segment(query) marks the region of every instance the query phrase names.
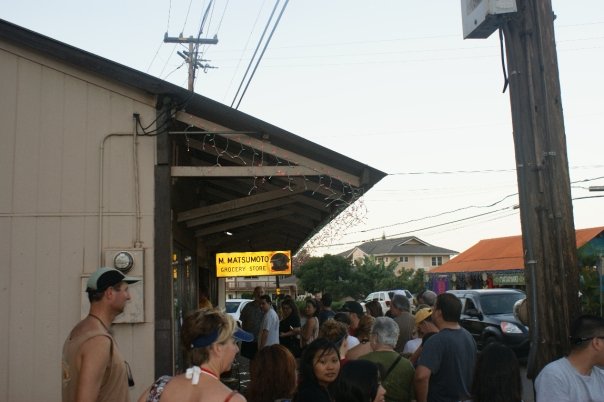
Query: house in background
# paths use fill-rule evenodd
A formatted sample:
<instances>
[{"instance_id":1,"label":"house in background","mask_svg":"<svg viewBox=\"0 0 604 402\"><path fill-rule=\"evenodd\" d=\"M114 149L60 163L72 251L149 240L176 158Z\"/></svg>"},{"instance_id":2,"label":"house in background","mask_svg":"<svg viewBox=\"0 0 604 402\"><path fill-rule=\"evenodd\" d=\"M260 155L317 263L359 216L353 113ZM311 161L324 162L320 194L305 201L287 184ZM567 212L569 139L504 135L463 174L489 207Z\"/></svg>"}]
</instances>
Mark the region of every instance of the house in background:
<instances>
[{"instance_id":1,"label":"house in background","mask_svg":"<svg viewBox=\"0 0 604 402\"><path fill-rule=\"evenodd\" d=\"M408 237L378 240L363 243L350 250L339 254L353 262L362 259L367 256L371 256L375 258L377 262L383 262L386 266L392 262L397 262L395 270L396 275L400 275L403 269L422 269L429 271L449 261L449 260L459 252L432 245L414 236Z\"/></svg>"},{"instance_id":2,"label":"house in background","mask_svg":"<svg viewBox=\"0 0 604 402\"><path fill-rule=\"evenodd\" d=\"M439 294L450 289L467 289L489 287L515 287L524 288L525 282L522 235L516 236L488 239L482 240L450 261L435 269L430 272L429 287ZM593 256L601 258L604 253L604 226L576 230L576 242L579 256Z\"/></svg>"}]
</instances>

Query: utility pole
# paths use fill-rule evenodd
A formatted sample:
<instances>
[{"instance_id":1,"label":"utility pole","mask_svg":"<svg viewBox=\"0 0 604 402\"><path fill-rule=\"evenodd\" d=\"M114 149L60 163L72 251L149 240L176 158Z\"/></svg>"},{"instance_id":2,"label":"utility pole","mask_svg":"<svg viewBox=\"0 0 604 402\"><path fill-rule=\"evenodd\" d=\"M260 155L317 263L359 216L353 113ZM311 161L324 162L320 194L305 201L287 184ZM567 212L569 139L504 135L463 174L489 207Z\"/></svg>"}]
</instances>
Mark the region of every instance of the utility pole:
<instances>
[{"instance_id":1,"label":"utility pole","mask_svg":"<svg viewBox=\"0 0 604 402\"><path fill-rule=\"evenodd\" d=\"M194 38L192 35L187 38L183 37L182 34L177 37L169 37L166 31L164 38L164 43L186 43L190 46L188 52L177 52L183 58L188 65L188 90L192 92L194 88L195 72L197 68L203 68L204 70L210 68L216 68L207 64L203 65L200 63L208 60L198 59L198 53L196 50L200 44L217 44L218 42L217 36L211 39L205 38Z\"/></svg>"},{"instance_id":2,"label":"utility pole","mask_svg":"<svg viewBox=\"0 0 604 402\"><path fill-rule=\"evenodd\" d=\"M505 40L515 151L528 303L529 309L531 346L527 370L528 377L534 379L545 365L569 352L569 322L579 314L579 273L562 106L551 0L518 0L514 1L488 0L461 0L465 38L485 38L499 28Z\"/></svg>"},{"instance_id":3,"label":"utility pole","mask_svg":"<svg viewBox=\"0 0 604 402\"><path fill-rule=\"evenodd\" d=\"M550 0L517 0L518 11L503 18L502 28L505 39L518 182L527 289L532 344L527 371L529 378L535 378L545 365L569 352L569 322L579 314L579 272L569 176L567 152L553 21L555 17Z\"/></svg>"}]
</instances>

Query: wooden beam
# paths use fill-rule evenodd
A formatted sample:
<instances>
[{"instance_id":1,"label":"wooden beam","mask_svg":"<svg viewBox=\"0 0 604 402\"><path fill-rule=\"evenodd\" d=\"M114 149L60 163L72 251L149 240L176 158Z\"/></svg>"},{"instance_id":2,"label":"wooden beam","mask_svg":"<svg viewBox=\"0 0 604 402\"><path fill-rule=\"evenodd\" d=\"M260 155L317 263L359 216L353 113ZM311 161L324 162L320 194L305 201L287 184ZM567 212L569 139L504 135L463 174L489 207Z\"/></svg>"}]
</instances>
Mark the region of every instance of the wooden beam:
<instances>
[{"instance_id":1,"label":"wooden beam","mask_svg":"<svg viewBox=\"0 0 604 402\"><path fill-rule=\"evenodd\" d=\"M310 231L306 230L295 229L295 225L290 225L283 223L279 223L275 226L271 226L270 236L258 237L258 228L247 228L243 230L234 232L233 236L223 237L224 236L209 238L205 238L202 240L208 247L215 248L233 248L237 247L243 249L248 246L250 242L255 246L262 244L274 244L281 243L286 239L298 243L308 237Z\"/></svg>"},{"instance_id":2,"label":"wooden beam","mask_svg":"<svg viewBox=\"0 0 604 402\"><path fill-rule=\"evenodd\" d=\"M206 228L195 231L196 237L200 237L206 235L219 232L227 231L231 231L236 228L252 224L266 221L286 216L292 214L292 212L287 210L278 210L254 216L244 219L237 220L216 225L210 226ZM261 236L262 232L257 235Z\"/></svg>"},{"instance_id":3,"label":"wooden beam","mask_svg":"<svg viewBox=\"0 0 604 402\"><path fill-rule=\"evenodd\" d=\"M257 139L245 134L215 134L230 140L248 146L298 165L306 167L314 171L313 175L324 175L332 177L342 182L348 183L358 188L361 184L361 179L357 176L309 158L305 157L263 141ZM187 124L192 125L204 130L217 132L224 131L233 131L228 128L190 114L182 112L177 112L176 119Z\"/></svg>"},{"instance_id":4,"label":"wooden beam","mask_svg":"<svg viewBox=\"0 0 604 402\"><path fill-rule=\"evenodd\" d=\"M318 222L322 220L324 215L320 211L316 209L312 209L305 207L297 205L289 205L287 209L298 215L310 220ZM329 210L323 209L324 213L326 216L329 212Z\"/></svg>"},{"instance_id":5,"label":"wooden beam","mask_svg":"<svg viewBox=\"0 0 604 402\"><path fill-rule=\"evenodd\" d=\"M239 208L235 210L229 210L186 221L186 225L189 227L197 226L228 219L233 219L243 215L250 214L267 210L270 210L285 206L292 203L297 202L292 198L288 198L284 199L277 199L262 203L259 203L245 207Z\"/></svg>"},{"instance_id":6,"label":"wooden beam","mask_svg":"<svg viewBox=\"0 0 604 402\"><path fill-rule=\"evenodd\" d=\"M299 216L284 216L283 220L291 222L294 226L303 227L307 229L314 229L315 226L313 221L305 218L307 217Z\"/></svg>"},{"instance_id":7,"label":"wooden beam","mask_svg":"<svg viewBox=\"0 0 604 402\"><path fill-rule=\"evenodd\" d=\"M234 210L238 208L243 208L252 205L277 199L286 198L304 191L304 189L297 189L293 191L283 190L276 190L253 195L208 206L193 209L179 213L177 218L177 222L181 222L223 212L227 210Z\"/></svg>"},{"instance_id":8,"label":"wooden beam","mask_svg":"<svg viewBox=\"0 0 604 402\"><path fill-rule=\"evenodd\" d=\"M326 205L330 202L326 200L324 201L320 201L311 197L300 195L294 197L297 201L304 204L323 211L330 211L329 207Z\"/></svg>"},{"instance_id":9,"label":"wooden beam","mask_svg":"<svg viewBox=\"0 0 604 402\"><path fill-rule=\"evenodd\" d=\"M304 176L317 175L314 169L303 166L295 166L281 165L279 166L173 166L171 170L172 177L250 177L273 176L281 177L296 176Z\"/></svg>"}]
</instances>

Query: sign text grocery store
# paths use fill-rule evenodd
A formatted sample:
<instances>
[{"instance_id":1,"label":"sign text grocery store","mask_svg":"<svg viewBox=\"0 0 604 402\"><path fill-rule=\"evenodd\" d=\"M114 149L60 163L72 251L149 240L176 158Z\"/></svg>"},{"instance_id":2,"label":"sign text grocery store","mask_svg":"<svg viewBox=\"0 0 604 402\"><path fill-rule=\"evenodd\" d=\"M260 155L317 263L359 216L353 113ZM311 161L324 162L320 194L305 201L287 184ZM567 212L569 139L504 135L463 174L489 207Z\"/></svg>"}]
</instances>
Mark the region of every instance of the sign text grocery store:
<instances>
[{"instance_id":1,"label":"sign text grocery store","mask_svg":"<svg viewBox=\"0 0 604 402\"><path fill-rule=\"evenodd\" d=\"M216 253L216 277L222 277L258 276L275 275L291 275L291 251L272 251L250 252L220 253Z\"/></svg>"}]
</instances>

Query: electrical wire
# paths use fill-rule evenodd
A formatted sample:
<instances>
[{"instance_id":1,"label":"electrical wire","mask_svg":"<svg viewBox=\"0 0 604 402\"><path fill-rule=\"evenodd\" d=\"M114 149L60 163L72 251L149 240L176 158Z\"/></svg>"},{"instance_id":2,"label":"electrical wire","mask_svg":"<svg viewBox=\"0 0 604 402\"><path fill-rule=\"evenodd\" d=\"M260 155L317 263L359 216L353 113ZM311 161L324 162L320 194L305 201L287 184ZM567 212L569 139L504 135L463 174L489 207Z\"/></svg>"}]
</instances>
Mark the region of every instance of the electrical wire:
<instances>
[{"instance_id":1,"label":"electrical wire","mask_svg":"<svg viewBox=\"0 0 604 402\"><path fill-rule=\"evenodd\" d=\"M193 87L190 91L194 91L194 86L196 75L198 58L199 56L199 42L209 13L212 8L213 0L210 1L203 15L194 49L191 55L189 55L190 61L193 65L192 71L193 77L192 76Z\"/></svg>"},{"instance_id":2,"label":"electrical wire","mask_svg":"<svg viewBox=\"0 0 604 402\"><path fill-rule=\"evenodd\" d=\"M183 25L183 27L181 31L181 36L184 31L185 30L191 8L192 2L194 0L190 0Z\"/></svg>"},{"instance_id":3,"label":"electrical wire","mask_svg":"<svg viewBox=\"0 0 604 402\"><path fill-rule=\"evenodd\" d=\"M237 110L251 82L260 63L277 27L286 8L290 0L286 0L284 5L276 21L264 47L262 52L259 57L248 81L240 98L236 107Z\"/></svg>"},{"instance_id":4,"label":"electrical wire","mask_svg":"<svg viewBox=\"0 0 604 402\"><path fill-rule=\"evenodd\" d=\"M257 45L246 70L239 86L233 99L230 106L233 107L239 93L247 77L247 75L251 67L255 57L266 33L274 15L278 7L280 0L277 0L272 10L268 20L262 33Z\"/></svg>"},{"instance_id":5,"label":"electrical wire","mask_svg":"<svg viewBox=\"0 0 604 402\"><path fill-rule=\"evenodd\" d=\"M390 235L383 235L382 237L387 239L408 234L415 233L435 228L447 226L456 223L466 221L510 209L510 207L506 207L495 210L450 221L415 229ZM339 246L344 246L356 244L360 244L375 241L380 239L375 238L346 242L336 243L325 245L316 245L310 246L307 248L323 248ZM604 198L604 195L597 195L593 196L588 196L571 198L573 201L578 200L594 198ZM497 218L500 219L518 213L516 212Z\"/></svg>"},{"instance_id":6,"label":"electrical wire","mask_svg":"<svg viewBox=\"0 0 604 402\"><path fill-rule=\"evenodd\" d=\"M153 57L146 70L147 74L149 72L164 42L161 40L159 45ZM171 12L172 0L170 0L169 5L167 21L166 36L169 31L170 20Z\"/></svg>"},{"instance_id":7,"label":"electrical wire","mask_svg":"<svg viewBox=\"0 0 604 402\"><path fill-rule=\"evenodd\" d=\"M235 78L235 76L243 59L244 54L247 49L253 33L258 22L261 14L264 7L265 1L263 1L249 34L247 40L243 49L240 55L232 76L228 86L224 94L223 99L224 100L226 99L227 95L231 88ZM231 106L232 108L232 103Z\"/></svg>"}]
</instances>

